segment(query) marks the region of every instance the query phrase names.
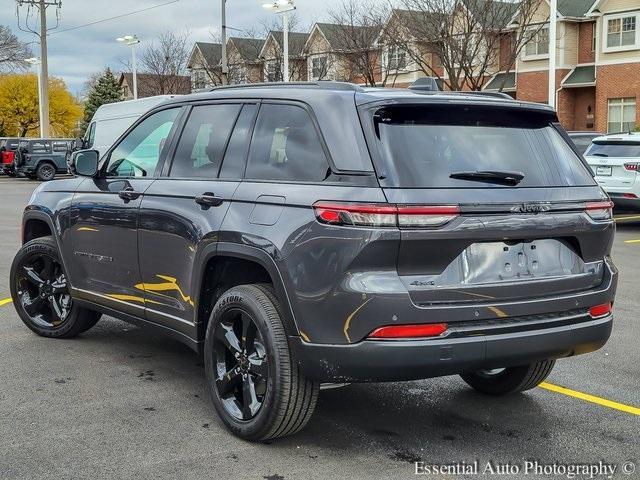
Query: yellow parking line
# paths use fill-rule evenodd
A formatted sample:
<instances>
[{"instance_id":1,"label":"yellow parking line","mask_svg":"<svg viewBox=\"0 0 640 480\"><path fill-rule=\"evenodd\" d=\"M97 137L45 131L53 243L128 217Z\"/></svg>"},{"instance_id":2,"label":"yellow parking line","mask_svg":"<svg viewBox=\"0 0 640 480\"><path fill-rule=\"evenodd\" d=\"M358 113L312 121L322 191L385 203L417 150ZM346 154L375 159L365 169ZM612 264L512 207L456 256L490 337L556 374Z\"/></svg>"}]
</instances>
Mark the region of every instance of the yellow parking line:
<instances>
[{"instance_id":1,"label":"yellow parking line","mask_svg":"<svg viewBox=\"0 0 640 480\"><path fill-rule=\"evenodd\" d=\"M627 240L623 242L625 243L632 244L636 243L640 243L640 239L637 239L633 240Z\"/></svg>"},{"instance_id":2,"label":"yellow parking line","mask_svg":"<svg viewBox=\"0 0 640 480\"><path fill-rule=\"evenodd\" d=\"M11 298L8 298L4 299L0 299L0 306L6 305L7 304L12 303L12 299Z\"/></svg>"},{"instance_id":3,"label":"yellow parking line","mask_svg":"<svg viewBox=\"0 0 640 480\"><path fill-rule=\"evenodd\" d=\"M633 215L635 216L616 217L614 217L615 222L616 221L635 220L640 220L640 215Z\"/></svg>"},{"instance_id":4,"label":"yellow parking line","mask_svg":"<svg viewBox=\"0 0 640 480\"><path fill-rule=\"evenodd\" d=\"M635 407L623 404L599 397L573 390L545 382L542 382L539 386L544 389L583 400L589 402L635 415L640 415L640 408Z\"/></svg>"}]
</instances>

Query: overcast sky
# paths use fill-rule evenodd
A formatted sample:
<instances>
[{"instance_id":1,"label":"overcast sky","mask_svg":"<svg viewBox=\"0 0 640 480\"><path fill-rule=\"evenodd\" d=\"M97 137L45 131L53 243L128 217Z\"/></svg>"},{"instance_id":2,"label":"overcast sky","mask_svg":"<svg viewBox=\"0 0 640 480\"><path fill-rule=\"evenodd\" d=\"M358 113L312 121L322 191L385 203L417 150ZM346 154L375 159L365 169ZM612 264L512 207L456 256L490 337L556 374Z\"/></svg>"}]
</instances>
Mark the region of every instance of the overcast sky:
<instances>
[{"instance_id":1,"label":"overcast sky","mask_svg":"<svg viewBox=\"0 0 640 480\"><path fill-rule=\"evenodd\" d=\"M188 29L194 41L211 41L211 32L219 34L220 16L220 0L182 0L144 12L70 31L62 30L165 3L171 0L64 0L58 29L49 33L49 75L63 77L72 93L77 93L81 91L88 76L109 66L116 70L122 70L122 62L127 60L130 54L128 49L115 41L116 37L127 34L137 34L143 43L153 40L159 34L168 30L183 31ZM260 20L267 20L274 15L261 7L265 0L227 0L227 26L243 29L260 26ZM302 23L310 25L319 20L326 20L326 12L331 7L339 4L341 0L296 0L298 18ZM18 18L7 14L2 22L7 24L25 41L37 42L37 37L17 30ZM49 25L55 24L54 10L50 8L48 12ZM39 45L35 42L32 46L34 56L39 56ZM26 7L21 7L20 21L23 25ZM14 0L1 0L0 3L14 3ZM14 11L13 6L5 12ZM239 32L230 31L233 36Z\"/></svg>"}]
</instances>

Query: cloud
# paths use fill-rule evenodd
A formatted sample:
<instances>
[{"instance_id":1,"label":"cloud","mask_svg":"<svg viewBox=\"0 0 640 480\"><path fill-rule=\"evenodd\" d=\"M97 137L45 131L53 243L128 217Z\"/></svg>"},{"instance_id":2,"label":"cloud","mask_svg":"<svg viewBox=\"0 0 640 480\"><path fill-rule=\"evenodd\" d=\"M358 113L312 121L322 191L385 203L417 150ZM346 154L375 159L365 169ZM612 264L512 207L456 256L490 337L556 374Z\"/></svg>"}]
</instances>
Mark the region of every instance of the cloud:
<instances>
[{"instance_id":1,"label":"cloud","mask_svg":"<svg viewBox=\"0 0 640 480\"><path fill-rule=\"evenodd\" d=\"M116 37L127 34L136 34L142 41L142 46L167 30L190 32L193 41L211 41L211 34L220 34L220 0L184 0L140 13L100 23L83 28L65 31L67 29L164 3L171 0L66 0L60 12L60 23L58 29L51 31L48 38L49 50L49 75L63 78L72 92L77 93L81 91L87 78L92 74L109 67L117 71L122 70L130 55L129 50L115 41ZM262 0L227 0L227 23L229 27L244 30L260 27L261 22L268 22L274 14L261 8ZM327 10L333 5L338 4L340 0L296 0L297 14L302 23L309 26L316 21L326 17ZM17 17L5 17L5 21L13 30L17 31ZM17 32L23 41L35 41L38 37L22 32ZM55 24L55 15L53 9L48 10L49 25ZM38 44L31 45L35 55L39 56ZM21 7L21 21L27 8ZM231 31L232 36L238 32Z\"/></svg>"}]
</instances>

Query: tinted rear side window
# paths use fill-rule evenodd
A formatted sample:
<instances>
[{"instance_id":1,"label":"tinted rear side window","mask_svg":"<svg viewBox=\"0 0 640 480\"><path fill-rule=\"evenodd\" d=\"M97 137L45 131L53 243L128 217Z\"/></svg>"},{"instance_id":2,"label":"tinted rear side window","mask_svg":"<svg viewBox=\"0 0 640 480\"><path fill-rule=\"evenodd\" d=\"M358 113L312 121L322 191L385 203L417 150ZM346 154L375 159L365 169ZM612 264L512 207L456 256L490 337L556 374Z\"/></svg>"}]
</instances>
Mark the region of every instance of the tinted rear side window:
<instances>
[{"instance_id":1,"label":"tinted rear side window","mask_svg":"<svg viewBox=\"0 0 640 480\"><path fill-rule=\"evenodd\" d=\"M317 132L309 115L304 108L292 105L265 104L260 109L251 146L245 178L250 179L310 182L320 182L327 177L329 166Z\"/></svg>"},{"instance_id":2,"label":"tinted rear side window","mask_svg":"<svg viewBox=\"0 0 640 480\"><path fill-rule=\"evenodd\" d=\"M640 143L622 142L609 143L603 142L599 142L593 144L585 154L589 156L612 157L627 158L640 158Z\"/></svg>"},{"instance_id":3,"label":"tinted rear side window","mask_svg":"<svg viewBox=\"0 0 640 480\"><path fill-rule=\"evenodd\" d=\"M170 174L171 177L194 178L216 178L221 165L227 141L242 105L232 104L220 104L218 105L206 105L194 107L190 115L178 144Z\"/></svg>"},{"instance_id":4,"label":"tinted rear side window","mask_svg":"<svg viewBox=\"0 0 640 480\"><path fill-rule=\"evenodd\" d=\"M525 176L517 187L537 187L594 185L594 180L582 162L558 132L551 124L555 119L546 112L539 113L479 106L436 105L386 107L375 111L374 120L379 146L383 159L386 186L426 188L506 188L497 184L450 178L455 172L498 171L518 172Z\"/></svg>"}]
</instances>

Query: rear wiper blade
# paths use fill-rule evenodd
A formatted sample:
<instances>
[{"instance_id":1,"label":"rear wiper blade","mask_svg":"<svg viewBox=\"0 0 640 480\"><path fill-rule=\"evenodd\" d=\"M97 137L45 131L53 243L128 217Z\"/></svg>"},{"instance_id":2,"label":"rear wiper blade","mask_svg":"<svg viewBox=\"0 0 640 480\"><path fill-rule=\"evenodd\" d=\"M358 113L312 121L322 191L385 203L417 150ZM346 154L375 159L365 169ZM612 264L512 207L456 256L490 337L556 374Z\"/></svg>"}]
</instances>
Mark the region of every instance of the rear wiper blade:
<instances>
[{"instance_id":1,"label":"rear wiper blade","mask_svg":"<svg viewBox=\"0 0 640 480\"><path fill-rule=\"evenodd\" d=\"M592 153L594 154L589 154L589 156L604 157L608 157L609 155L602 153Z\"/></svg>"},{"instance_id":2,"label":"rear wiper blade","mask_svg":"<svg viewBox=\"0 0 640 480\"><path fill-rule=\"evenodd\" d=\"M494 183L514 186L518 184L524 179L525 175L519 172L499 171L461 171L457 172L453 172L450 176L450 178L490 183Z\"/></svg>"}]
</instances>

